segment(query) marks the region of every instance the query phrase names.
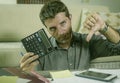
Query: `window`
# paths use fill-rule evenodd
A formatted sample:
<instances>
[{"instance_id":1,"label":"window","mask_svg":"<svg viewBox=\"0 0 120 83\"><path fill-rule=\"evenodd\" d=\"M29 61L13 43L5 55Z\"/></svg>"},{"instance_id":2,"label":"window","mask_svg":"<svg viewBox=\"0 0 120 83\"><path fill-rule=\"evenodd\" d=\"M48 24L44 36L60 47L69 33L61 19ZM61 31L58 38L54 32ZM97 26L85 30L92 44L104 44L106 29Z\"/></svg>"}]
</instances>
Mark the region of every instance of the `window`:
<instances>
[{"instance_id":1,"label":"window","mask_svg":"<svg viewBox=\"0 0 120 83\"><path fill-rule=\"evenodd\" d=\"M20 4L43 4L49 1L53 1L51 0L17 0L17 3Z\"/></svg>"}]
</instances>

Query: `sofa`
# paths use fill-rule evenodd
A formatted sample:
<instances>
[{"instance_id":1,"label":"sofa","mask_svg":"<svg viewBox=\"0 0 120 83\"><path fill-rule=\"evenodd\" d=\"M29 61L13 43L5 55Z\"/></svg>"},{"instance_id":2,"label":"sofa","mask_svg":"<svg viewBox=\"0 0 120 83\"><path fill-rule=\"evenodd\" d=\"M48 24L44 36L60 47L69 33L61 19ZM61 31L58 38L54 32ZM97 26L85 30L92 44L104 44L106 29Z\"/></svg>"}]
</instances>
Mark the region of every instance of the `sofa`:
<instances>
[{"instance_id":1,"label":"sofa","mask_svg":"<svg viewBox=\"0 0 120 83\"><path fill-rule=\"evenodd\" d=\"M46 30L42 23L41 22L39 18L39 14L40 10L43 5L38 5L32 4L26 5L28 4L9 4L11 5L4 4L0 4L0 66L1 68L12 67L17 67L19 66L19 62L21 58L20 54L21 50L22 52L24 51L25 53L25 49L24 49L22 44L21 43L21 39L25 37L42 28L44 28L49 38L50 36L50 35ZM110 12L108 7L104 6L100 6L84 5L68 5L68 10L69 8L71 15L72 13L72 27L73 31L74 31L78 32L83 33L82 29L82 23L84 18L82 16L84 15L82 14L85 9L87 9L91 11L102 12ZM0 70L1 75L2 75L7 73L3 73L3 70ZM92 63L95 62L94 60Z\"/></svg>"}]
</instances>

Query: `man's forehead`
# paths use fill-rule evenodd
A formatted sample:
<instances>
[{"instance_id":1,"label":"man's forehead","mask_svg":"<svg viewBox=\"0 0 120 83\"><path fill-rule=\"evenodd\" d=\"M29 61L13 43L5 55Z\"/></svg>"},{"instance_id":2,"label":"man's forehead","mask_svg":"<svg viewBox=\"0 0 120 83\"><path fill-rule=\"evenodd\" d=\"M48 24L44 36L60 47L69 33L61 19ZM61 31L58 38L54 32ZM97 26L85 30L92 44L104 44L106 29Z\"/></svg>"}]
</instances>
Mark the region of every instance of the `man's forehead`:
<instances>
[{"instance_id":1,"label":"man's forehead","mask_svg":"<svg viewBox=\"0 0 120 83\"><path fill-rule=\"evenodd\" d=\"M65 19L66 19L65 13L64 12L60 12L62 13L58 13L54 18L47 18L49 19L45 20L45 24L48 25L50 25L54 23L58 23Z\"/></svg>"},{"instance_id":2,"label":"man's forehead","mask_svg":"<svg viewBox=\"0 0 120 83\"><path fill-rule=\"evenodd\" d=\"M45 20L49 20L48 19L50 20L61 17L66 17L65 12L61 12L59 13L58 13L54 16L50 17Z\"/></svg>"}]
</instances>

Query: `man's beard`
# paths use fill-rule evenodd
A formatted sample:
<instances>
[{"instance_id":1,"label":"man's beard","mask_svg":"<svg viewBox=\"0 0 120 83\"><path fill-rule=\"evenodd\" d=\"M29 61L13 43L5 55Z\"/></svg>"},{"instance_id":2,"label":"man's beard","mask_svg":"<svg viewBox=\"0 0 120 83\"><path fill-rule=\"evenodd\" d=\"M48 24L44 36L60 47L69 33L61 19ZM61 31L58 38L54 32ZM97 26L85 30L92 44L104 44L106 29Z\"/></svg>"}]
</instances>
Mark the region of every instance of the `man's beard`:
<instances>
[{"instance_id":1,"label":"man's beard","mask_svg":"<svg viewBox=\"0 0 120 83\"><path fill-rule=\"evenodd\" d=\"M72 36L72 28L70 28L68 32L64 34L61 35L57 38L56 39L59 44L64 44L69 42Z\"/></svg>"}]
</instances>

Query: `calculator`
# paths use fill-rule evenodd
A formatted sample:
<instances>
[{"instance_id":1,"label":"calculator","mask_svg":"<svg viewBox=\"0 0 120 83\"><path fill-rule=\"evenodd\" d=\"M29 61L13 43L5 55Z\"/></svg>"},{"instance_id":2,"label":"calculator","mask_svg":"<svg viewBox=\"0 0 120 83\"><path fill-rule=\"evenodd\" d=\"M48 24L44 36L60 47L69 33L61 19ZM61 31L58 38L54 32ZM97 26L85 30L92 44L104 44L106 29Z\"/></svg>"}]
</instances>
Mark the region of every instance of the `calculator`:
<instances>
[{"instance_id":1,"label":"calculator","mask_svg":"<svg viewBox=\"0 0 120 83\"><path fill-rule=\"evenodd\" d=\"M27 52L34 52L32 53L36 54L40 56L44 56L50 53L50 52L54 51L54 47L53 46L49 40L48 36L47 35L44 30L45 29L41 29L36 32L22 39L21 41Z\"/></svg>"}]
</instances>

